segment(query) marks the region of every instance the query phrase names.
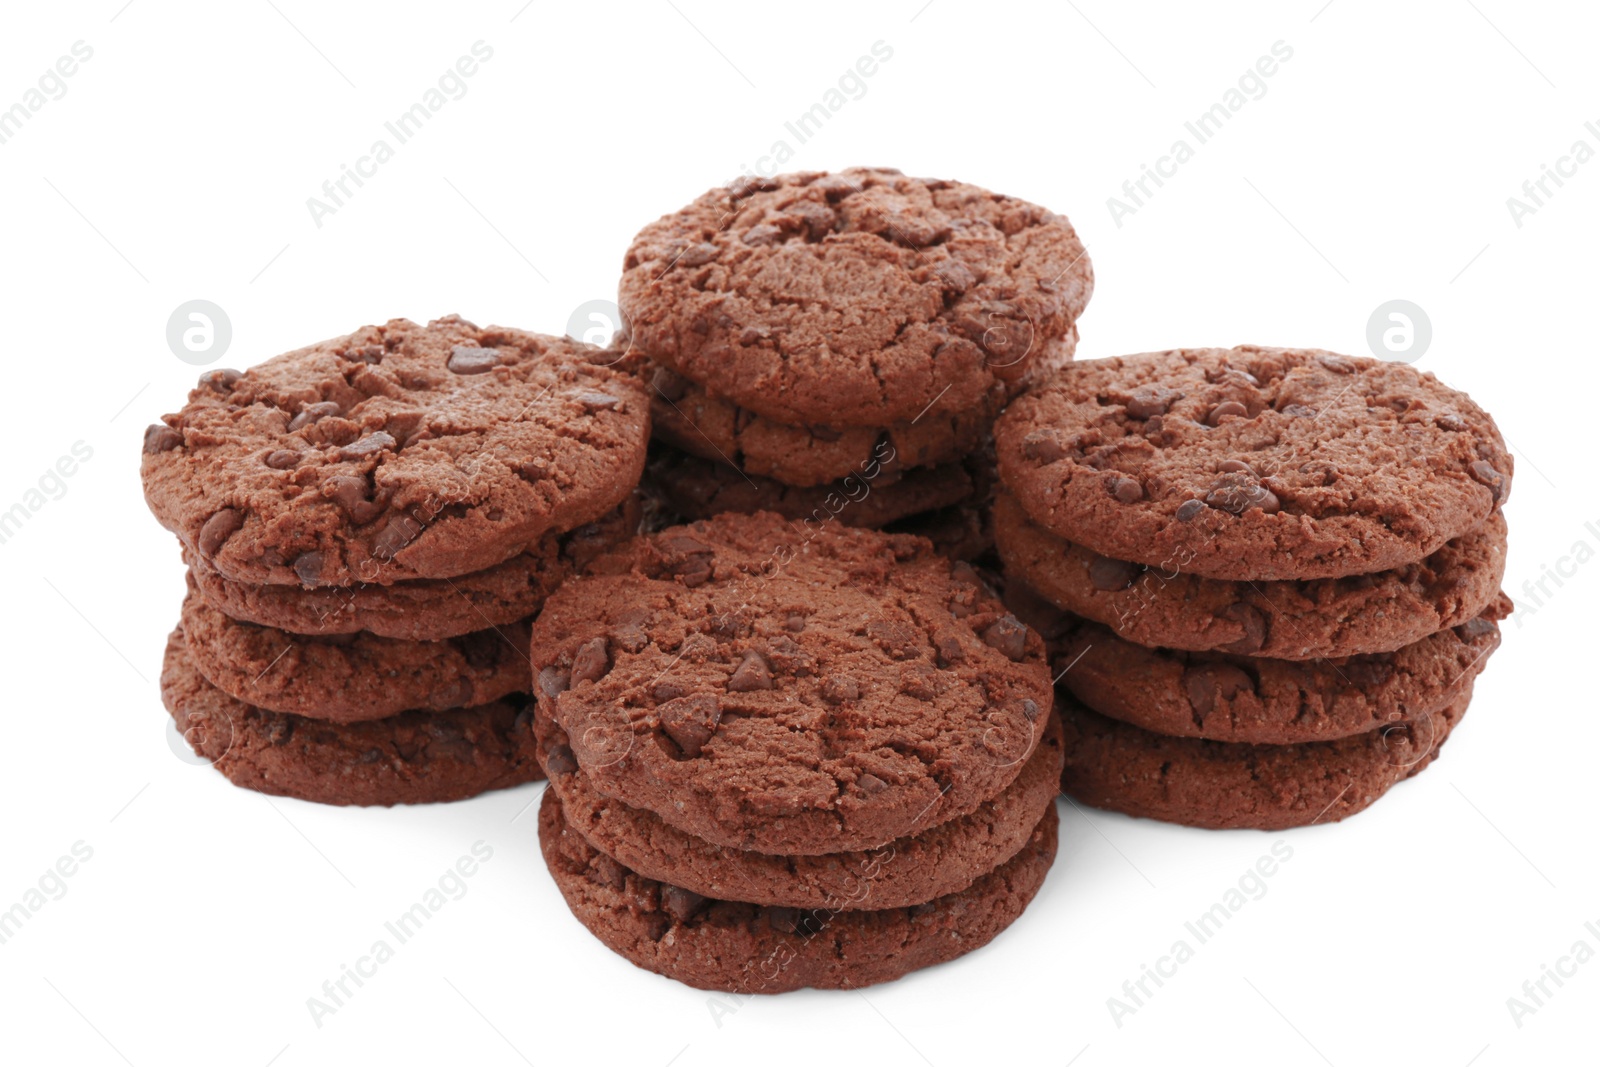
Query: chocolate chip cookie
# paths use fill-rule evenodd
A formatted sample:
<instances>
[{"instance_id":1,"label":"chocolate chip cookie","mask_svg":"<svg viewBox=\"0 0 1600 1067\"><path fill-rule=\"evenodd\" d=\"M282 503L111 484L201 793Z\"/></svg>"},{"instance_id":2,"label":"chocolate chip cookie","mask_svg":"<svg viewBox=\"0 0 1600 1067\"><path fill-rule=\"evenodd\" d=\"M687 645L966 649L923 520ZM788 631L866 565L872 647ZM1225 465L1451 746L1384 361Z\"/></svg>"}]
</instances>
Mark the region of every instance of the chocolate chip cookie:
<instances>
[{"instance_id":1,"label":"chocolate chip cookie","mask_svg":"<svg viewBox=\"0 0 1600 1067\"><path fill-rule=\"evenodd\" d=\"M489 703L513 693L530 693L531 677L526 652L530 626L524 621L438 641L412 641L369 634L308 636L234 620L206 603L191 582L182 610L182 626L192 660L211 683L229 695L261 709L342 723L380 719L411 709L442 711Z\"/></svg>"},{"instance_id":2,"label":"chocolate chip cookie","mask_svg":"<svg viewBox=\"0 0 1600 1067\"><path fill-rule=\"evenodd\" d=\"M182 410L146 431L142 469L146 500L157 518L224 578L244 583L319 586L446 578L495 566L523 552L547 533L590 523L619 505L636 483L645 458L649 406L630 375L604 366L605 352L569 340L498 328L482 329L455 316L421 326L398 319L268 360L247 372L208 371Z\"/></svg>"},{"instance_id":3,"label":"chocolate chip cookie","mask_svg":"<svg viewBox=\"0 0 1600 1067\"><path fill-rule=\"evenodd\" d=\"M535 724L542 762L570 826L595 848L638 874L706 897L775 906L861 910L911 906L962 890L1021 851L1057 794L1062 766L1062 737L1059 724L1052 718L1034 752L1010 786L969 814L871 850L812 856L778 856L719 846L678 831L651 813L608 797L590 787L561 729L540 717Z\"/></svg>"},{"instance_id":4,"label":"chocolate chip cookie","mask_svg":"<svg viewBox=\"0 0 1600 1067\"><path fill-rule=\"evenodd\" d=\"M161 680L162 698L179 731L194 750L235 784L256 791L334 805L383 805L453 801L541 778L531 730L532 708L524 697L514 696L477 707L444 712L411 711L375 721L336 724L254 708L229 696L208 682L188 653L181 628L168 638Z\"/></svg>"},{"instance_id":5,"label":"chocolate chip cookie","mask_svg":"<svg viewBox=\"0 0 1600 1067\"><path fill-rule=\"evenodd\" d=\"M1313 350L1245 346L1232 349L1188 349L1071 364L1010 406L994 430L1002 480L1040 527L1101 555L1190 574L1236 581L1324 578L1377 572L1414 564L1482 524L1510 493L1513 462L1492 419L1467 397L1410 366Z\"/></svg>"},{"instance_id":6,"label":"chocolate chip cookie","mask_svg":"<svg viewBox=\"0 0 1600 1067\"><path fill-rule=\"evenodd\" d=\"M1331 740L1438 713L1475 679L1501 641L1497 620L1510 612L1505 599L1475 619L1434 634L1394 652L1298 662L1213 653L1149 649L1121 639L1099 623L1080 623L1063 637L1058 661L1059 683L1095 712L1165 735L1262 744L1280 744Z\"/></svg>"},{"instance_id":7,"label":"chocolate chip cookie","mask_svg":"<svg viewBox=\"0 0 1600 1067\"><path fill-rule=\"evenodd\" d=\"M1017 919L1041 886L1056 853L1058 820L1054 806L1049 806L1023 848L1006 863L959 891L913 907L839 911L765 906L712 899L641 876L596 849L566 822L555 790L546 790L538 815L541 849L552 876L576 918L606 945L636 965L697 988L740 993L778 993L803 988L853 989L895 979L912 971L952 959L984 946Z\"/></svg>"},{"instance_id":8,"label":"chocolate chip cookie","mask_svg":"<svg viewBox=\"0 0 1600 1067\"><path fill-rule=\"evenodd\" d=\"M1010 784L1030 755L1044 727L1051 691L1042 642L985 590L972 568L937 556L925 539L831 526L804 535L776 513L723 516L639 538L593 563L590 576L570 581L548 600L533 629L532 656L539 707L568 733L574 758L596 791L652 812L681 831L725 846L778 854L813 855L871 848L971 812Z\"/></svg>"},{"instance_id":9,"label":"chocolate chip cookie","mask_svg":"<svg viewBox=\"0 0 1600 1067\"><path fill-rule=\"evenodd\" d=\"M1202 651L1222 651L1280 659L1303 660L1392 651L1479 616L1497 599L1506 561L1506 523L1498 510L1480 527L1449 542L1421 562L1373 574L1306 580L1227 581L1111 559L1055 535L1032 521L1011 493L1001 492L995 503L994 524L997 547L1008 571L1061 608L1108 625L1126 640L1147 646Z\"/></svg>"},{"instance_id":10,"label":"chocolate chip cookie","mask_svg":"<svg viewBox=\"0 0 1600 1067\"><path fill-rule=\"evenodd\" d=\"M911 178L892 170L862 168L834 174L808 173L741 179L642 229L626 255L619 299L632 341L645 355L737 406L787 426L886 427L927 414L936 418L975 409L997 383L1017 379L1047 342L1066 337L1089 299L1094 277L1084 248L1067 220L1033 204L957 182ZM826 482L847 473L841 469L815 478Z\"/></svg>"},{"instance_id":11,"label":"chocolate chip cookie","mask_svg":"<svg viewBox=\"0 0 1600 1067\"><path fill-rule=\"evenodd\" d=\"M1471 695L1471 684L1446 708L1422 719L1338 740L1288 745L1254 745L1165 736L1099 715L1066 698L1058 708L1066 733L1067 758L1061 786L1068 795L1095 807L1202 828L1276 830L1338 821L1365 809L1397 783L1417 774L1437 757L1439 748L1464 714Z\"/></svg>"}]
</instances>

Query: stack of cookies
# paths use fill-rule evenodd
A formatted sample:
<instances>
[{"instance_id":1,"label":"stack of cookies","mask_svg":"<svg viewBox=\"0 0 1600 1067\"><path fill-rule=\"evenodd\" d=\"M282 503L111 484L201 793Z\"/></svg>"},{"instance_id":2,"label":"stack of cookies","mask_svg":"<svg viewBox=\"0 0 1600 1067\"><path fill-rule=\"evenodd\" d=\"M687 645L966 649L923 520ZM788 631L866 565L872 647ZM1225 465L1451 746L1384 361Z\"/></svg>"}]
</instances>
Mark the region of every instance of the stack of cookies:
<instances>
[{"instance_id":1,"label":"stack of cookies","mask_svg":"<svg viewBox=\"0 0 1600 1067\"><path fill-rule=\"evenodd\" d=\"M562 580L602 550L631 536L638 521L633 496L648 442L648 405L633 378L608 367L619 355L561 339L475 325L452 316L421 327L402 319L270 359L247 372L206 373L182 410L146 431L142 471L146 500L159 521L178 536L190 576L180 624L168 640L161 684L165 704L192 749L238 785L333 804L389 804L457 799L538 778L531 728L528 620Z\"/></svg>"},{"instance_id":2,"label":"stack of cookies","mask_svg":"<svg viewBox=\"0 0 1600 1067\"><path fill-rule=\"evenodd\" d=\"M1014 609L1042 629L1058 657L1067 745L1064 791L1095 806L1198 826L1280 828L1337 820L1367 807L1392 785L1426 767L1462 714L1511 605L1501 591L1507 530L1499 509L1510 489L1512 460L1492 419L1465 395L1406 365L1307 350L1243 347L1173 351L1074 364L1012 405L995 428L1001 490L994 523Z\"/></svg>"},{"instance_id":3,"label":"stack of cookies","mask_svg":"<svg viewBox=\"0 0 1600 1067\"><path fill-rule=\"evenodd\" d=\"M990 546L984 510L992 485L989 439L995 417L1023 388L1072 360L1076 326L1093 289L1091 264L1069 221L1033 204L957 182L916 179L886 168L741 179L644 228L626 255L619 299L629 356L650 386L656 444L647 478L648 489L682 519L767 509L802 522L907 529L932 535L949 554L973 557Z\"/></svg>"},{"instance_id":4,"label":"stack of cookies","mask_svg":"<svg viewBox=\"0 0 1600 1067\"><path fill-rule=\"evenodd\" d=\"M539 757L550 780L540 813L540 841L553 878L577 918L602 941L635 964L701 988L747 993L865 986L984 946L1019 915L1038 889L1055 855L1061 748L1043 642L1011 615L968 565L937 555L923 538L830 526L805 542L782 515L725 515L645 536L601 557L551 597L533 627Z\"/></svg>"}]
</instances>

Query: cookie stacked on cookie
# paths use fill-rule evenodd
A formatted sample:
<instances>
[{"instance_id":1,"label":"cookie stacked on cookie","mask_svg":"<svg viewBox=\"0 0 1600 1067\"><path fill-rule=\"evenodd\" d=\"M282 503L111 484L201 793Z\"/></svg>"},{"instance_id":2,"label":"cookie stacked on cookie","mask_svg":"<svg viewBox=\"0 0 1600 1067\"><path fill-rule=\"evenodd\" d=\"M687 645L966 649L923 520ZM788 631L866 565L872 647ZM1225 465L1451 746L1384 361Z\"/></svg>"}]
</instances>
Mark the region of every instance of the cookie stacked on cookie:
<instances>
[{"instance_id":1,"label":"cookie stacked on cookie","mask_svg":"<svg viewBox=\"0 0 1600 1067\"><path fill-rule=\"evenodd\" d=\"M162 676L163 700L189 745L238 785L334 804L393 804L457 799L539 777L531 732L528 621L552 591L594 555L632 535L639 519L632 497L646 453L649 407L634 378L608 367L618 355L558 338L472 324L453 316L422 326L398 319L268 360L247 372L206 373L182 410L147 430L141 466L146 500L159 521L178 536L190 575L180 623L168 641Z\"/></svg>"},{"instance_id":2,"label":"cookie stacked on cookie","mask_svg":"<svg viewBox=\"0 0 1600 1067\"><path fill-rule=\"evenodd\" d=\"M982 946L1016 918L1037 891L1054 856L1062 735L1052 712L1044 643L1011 615L968 565L939 556L923 538L830 526L805 540L782 515L723 515L641 537L604 556L551 597L533 627L539 755L550 781L540 814L540 840L550 871L576 917L601 940L637 965L702 988L757 994L806 987L849 988L884 981Z\"/></svg>"},{"instance_id":3,"label":"cookie stacked on cookie","mask_svg":"<svg viewBox=\"0 0 1600 1067\"><path fill-rule=\"evenodd\" d=\"M627 253L619 298L630 355L650 386L656 446L647 482L679 514L692 520L725 511L773 510L794 519L874 528L910 520L960 552L982 550L977 508L989 495L987 448L994 418L1029 383L1071 360L1076 343L1076 324L1093 290L1091 263L1068 220L1036 205L957 182L910 178L895 170L865 169L741 179L644 228Z\"/></svg>"},{"instance_id":4,"label":"cookie stacked on cookie","mask_svg":"<svg viewBox=\"0 0 1600 1067\"><path fill-rule=\"evenodd\" d=\"M1074 364L1011 405L995 429L1002 491L996 504L996 538L1016 607L1045 632L1058 656L1067 740L1066 792L1097 806L1199 826L1278 828L1343 819L1427 765L1462 714L1511 606L1500 590L1507 528L1499 509L1511 488L1512 460L1492 419L1466 396L1409 366L1312 350L1242 347L1172 351Z\"/></svg>"}]
</instances>

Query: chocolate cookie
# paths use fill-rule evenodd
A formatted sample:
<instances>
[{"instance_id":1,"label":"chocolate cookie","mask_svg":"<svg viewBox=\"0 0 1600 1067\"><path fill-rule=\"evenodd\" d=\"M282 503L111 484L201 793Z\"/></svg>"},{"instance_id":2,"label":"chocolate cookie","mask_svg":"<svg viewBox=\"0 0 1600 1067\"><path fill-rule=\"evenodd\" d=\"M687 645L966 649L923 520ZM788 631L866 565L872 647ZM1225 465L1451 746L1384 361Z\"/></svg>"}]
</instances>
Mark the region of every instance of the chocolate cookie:
<instances>
[{"instance_id":1,"label":"chocolate cookie","mask_svg":"<svg viewBox=\"0 0 1600 1067\"><path fill-rule=\"evenodd\" d=\"M1001 477L1036 524L1101 555L1207 577L1244 581L1333 577L1377 572L1413 564L1483 524L1509 493L1513 462L1491 418L1467 397L1408 365L1310 350L1249 347L1181 350L1071 364L1009 407L994 429Z\"/></svg>"},{"instance_id":2,"label":"chocolate cookie","mask_svg":"<svg viewBox=\"0 0 1600 1067\"><path fill-rule=\"evenodd\" d=\"M383 805L452 801L542 778L531 732L532 709L525 697L515 696L473 708L442 712L409 711L385 719L340 725L263 710L237 701L209 683L195 665L179 628L168 639L161 678L162 698L179 731L197 752L236 785L266 793L337 805Z\"/></svg>"},{"instance_id":3,"label":"chocolate cookie","mask_svg":"<svg viewBox=\"0 0 1600 1067\"><path fill-rule=\"evenodd\" d=\"M607 797L590 787L560 728L541 718L535 724L541 760L568 821L593 847L639 874L707 897L765 905L856 910L911 906L962 890L1021 851L1057 794L1062 766L1062 735L1053 716L1037 746L1012 785L971 813L871 850L815 856L779 856L718 846L677 830L649 812Z\"/></svg>"},{"instance_id":4,"label":"chocolate cookie","mask_svg":"<svg viewBox=\"0 0 1600 1067\"><path fill-rule=\"evenodd\" d=\"M777 514L726 515L641 538L595 562L590 576L570 581L548 600L533 629L532 656L540 708L570 736L573 756L596 791L652 812L677 829L717 844L775 854L819 854L871 848L971 812L1005 788L1018 774L1044 728L1051 692L1042 641L1008 613L968 566L937 557L926 540L832 525L803 535Z\"/></svg>"},{"instance_id":5,"label":"chocolate cookie","mask_svg":"<svg viewBox=\"0 0 1600 1067\"><path fill-rule=\"evenodd\" d=\"M1508 599L1478 617L1392 652L1326 660L1286 661L1233 655L1149 649L1121 639L1100 624L1081 623L1062 639L1057 682L1093 711L1164 735L1265 744L1284 744L1335 739L1438 713L1476 678L1501 640L1496 620L1510 613Z\"/></svg>"},{"instance_id":6,"label":"chocolate cookie","mask_svg":"<svg viewBox=\"0 0 1600 1067\"><path fill-rule=\"evenodd\" d=\"M649 406L630 375L602 366L607 353L566 339L474 325L451 316L423 327L398 319L268 360L247 372L208 371L181 411L146 431L142 469L146 500L158 519L226 579L257 584L350 585L452 577L498 565L535 545L544 534L594 521L617 506L636 483L645 458Z\"/></svg>"},{"instance_id":7,"label":"chocolate cookie","mask_svg":"<svg viewBox=\"0 0 1600 1067\"><path fill-rule=\"evenodd\" d=\"M1068 795L1094 807L1209 829L1251 828L1273 830L1339 821L1368 807L1392 786L1418 773L1436 758L1441 745L1465 712L1471 693L1470 683L1450 705L1428 718L1338 740L1291 745L1255 745L1163 736L1097 714L1067 699L1057 706L1066 732L1067 759L1061 786Z\"/></svg>"},{"instance_id":8,"label":"chocolate cookie","mask_svg":"<svg viewBox=\"0 0 1600 1067\"><path fill-rule=\"evenodd\" d=\"M1046 342L1066 337L1093 291L1091 262L1068 221L1040 207L962 183L911 178L888 169L854 169L835 174L806 173L744 180L715 190L642 230L626 255L619 299L633 343L647 356L738 406L788 426L886 427L927 413L938 418L978 407L997 383L1019 378ZM815 479L824 482L845 474L836 470Z\"/></svg>"},{"instance_id":9,"label":"chocolate cookie","mask_svg":"<svg viewBox=\"0 0 1600 1067\"><path fill-rule=\"evenodd\" d=\"M1480 528L1454 539L1422 561L1375 574L1308 580L1224 581L1107 558L1053 534L1031 521L1012 494L1001 492L995 504L995 539L1006 568L1060 608L1108 625L1122 637L1141 645L1199 651L1216 650L1274 658L1297 660L1391 651L1478 616L1496 600L1505 568L1506 523L1498 510Z\"/></svg>"},{"instance_id":10,"label":"chocolate cookie","mask_svg":"<svg viewBox=\"0 0 1600 1067\"><path fill-rule=\"evenodd\" d=\"M994 420L1006 404L1031 381L1044 380L1072 359L1077 337L1075 329L1065 339L1048 342L1030 362L1030 370L1015 382L996 382L980 401L959 411L928 413L882 427L864 426L790 425L763 417L710 394L665 368L653 368L647 378L652 392L652 420L656 438L699 457L735 466L750 475L765 477L797 487L819 486L881 467L891 469L946 465L986 446Z\"/></svg>"},{"instance_id":11,"label":"chocolate cookie","mask_svg":"<svg viewBox=\"0 0 1600 1067\"><path fill-rule=\"evenodd\" d=\"M439 641L411 641L365 634L306 636L234 620L206 603L192 582L182 610L182 626L192 660L210 682L230 696L262 709L340 723L380 719L411 709L442 711L489 703L513 693L531 692L531 675L526 654L529 626L523 621Z\"/></svg>"},{"instance_id":12,"label":"chocolate cookie","mask_svg":"<svg viewBox=\"0 0 1600 1067\"><path fill-rule=\"evenodd\" d=\"M547 533L518 555L494 567L453 578L408 580L386 585L364 583L347 587L304 587L239 583L222 577L201 555L186 547L182 556L206 601L232 618L301 634L316 635L349 635L364 631L380 636L410 641L434 641L514 623L534 615L551 592L601 552L615 546L638 530L642 514L641 500L633 496L599 520L564 533Z\"/></svg>"},{"instance_id":13,"label":"chocolate cookie","mask_svg":"<svg viewBox=\"0 0 1600 1067\"><path fill-rule=\"evenodd\" d=\"M918 969L957 958L988 943L1020 916L1043 882L1056 853L1058 819L1054 805L1049 806L1023 848L1006 863L958 892L912 907L859 911L773 907L711 899L637 874L595 849L567 823L555 791L546 789L539 813L540 846L552 876L576 918L607 946L638 966L697 988L749 994L784 992L802 988L854 989L895 979Z\"/></svg>"},{"instance_id":14,"label":"chocolate cookie","mask_svg":"<svg viewBox=\"0 0 1600 1067\"><path fill-rule=\"evenodd\" d=\"M792 520L818 526L834 520L852 527L877 528L906 517L955 505L970 498L974 491L973 478L960 462L905 470L883 470L872 480L855 473L836 483L801 489L765 477L744 474L735 468L689 455L666 445L652 445L652 455L645 472L645 484L685 520L704 519L725 512L747 513L770 510Z\"/></svg>"}]
</instances>

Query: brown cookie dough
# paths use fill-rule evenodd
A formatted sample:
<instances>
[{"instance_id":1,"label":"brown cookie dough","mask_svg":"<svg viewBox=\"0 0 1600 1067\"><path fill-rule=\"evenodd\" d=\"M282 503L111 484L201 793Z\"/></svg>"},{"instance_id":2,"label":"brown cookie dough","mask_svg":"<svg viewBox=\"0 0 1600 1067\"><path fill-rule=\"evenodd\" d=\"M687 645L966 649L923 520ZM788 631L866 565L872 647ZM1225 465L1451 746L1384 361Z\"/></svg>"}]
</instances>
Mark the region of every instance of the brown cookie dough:
<instances>
[{"instance_id":1,"label":"brown cookie dough","mask_svg":"<svg viewBox=\"0 0 1600 1067\"><path fill-rule=\"evenodd\" d=\"M1066 338L1044 344L1025 375L1013 382L996 382L983 397L961 410L927 412L882 427L864 426L793 425L766 418L717 397L664 367L646 368L655 438L694 455L796 487L815 487L880 467L891 470L949 464L987 446L995 418L1010 400L1032 381L1047 379L1072 359L1078 337L1075 328Z\"/></svg>"},{"instance_id":2,"label":"brown cookie dough","mask_svg":"<svg viewBox=\"0 0 1600 1067\"><path fill-rule=\"evenodd\" d=\"M1335 739L1376 730L1399 721L1440 713L1473 681L1501 640L1496 620L1510 613L1507 600L1476 618L1389 653L1295 662L1233 655L1149 649L1121 639L1100 624L1081 623L1064 637L1057 662L1058 684L1095 712L1165 735L1262 744L1284 744Z\"/></svg>"},{"instance_id":3,"label":"brown cookie dough","mask_svg":"<svg viewBox=\"0 0 1600 1067\"><path fill-rule=\"evenodd\" d=\"M255 708L230 697L206 681L189 656L180 627L168 638L161 680L162 698L180 733L194 750L235 784L255 791L334 805L389 805L452 801L542 778L531 730L532 706L518 695L477 707L444 712L409 711L381 720L340 725Z\"/></svg>"},{"instance_id":4,"label":"brown cookie dough","mask_svg":"<svg viewBox=\"0 0 1600 1067\"><path fill-rule=\"evenodd\" d=\"M1422 561L1374 574L1307 580L1224 581L1111 559L1057 536L1032 522L1012 494L1001 492L995 504L995 539L1006 569L1060 608L1108 625L1126 640L1147 646L1202 651L1224 651L1280 659L1303 660L1392 651L1482 614L1497 598L1506 562L1506 523L1498 510L1479 528L1454 539Z\"/></svg>"},{"instance_id":5,"label":"brown cookie dough","mask_svg":"<svg viewBox=\"0 0 1600 1067\"><path fill-rule=\"evenodd\" d=\"M238 583L222 577L201 555L185 547L182 556L206 601L234 619L307 635L348 635L366 631L379 636L411 641L435 641L518 622L535 614L551 592L595 557L636 533L642 518L642 502L634 496L597 521L563 533L547 533L522 553L494 567L453 578L417 579L385 585L365 583L347 587L307 587Z\"/></svg>"},{"instance_id":6,"label":"brown cookie dough","mask_svg":"<svg viewBox=\"0 0 1600 1067\"><path fill-rule=\"evenodd\" d=\"M539 707L568 733L575 758L596 791L654 813L679 830L721 845L778 854L818 854L872 848L971 812L1013 781L1044 728L1051 692L1042 643L984 590L973 568L936 556L926 540L832 525L807 534L774 513L723 516L644 537L596 561L589 576L570 581L548 600L533 629L532 656Z\"/></svg>"},{"instance_id":7,"label":"brown cookie dough","mask_svg":"<svg viewBox=\"0 0 1600 1067\"><path fill-rule=\"evenodd\" d=\"M646 355L737 405L785 425L886 426L928 413L937 417L977 407L996 383L1018 378L1046 342L1065 337L1089 300L1094 277L1084 248L1066 219L1029 203L958 182L910 178L894 170L860 168L833 174L807 173L748 179L717 189L641 230L627 254L618 298L634 344ZM846 472L837 471L816 478L826 482Z\"/></svg>"},{"instance_id":8,"label":"brown cookie dough","mask_svg":"<svg viewBox=\"0 0 1600 1067\"><path fill-rule=\"evenodd\" d=\"M258 708L340 723L381 719L411 709L442 711L489 703L511 694L531 692L531 677L526 651L530 627L525 621L438 641L409 641L363 633L312 637L236 621L207 604L192 582L181 612L190 658L211 683L229 695Z\"/></svg>"},{"instance_id":9,"label":"brown cookie dough","mask_svg":"<svg viewBox=\"0 0 1600 1067\"><path fill-rule=\"evenodd\" d=\"M1319 578L1378 572L1413 564L1483 524L1509 493L1513 463L1493 420L1471 399L1408 365L1311 350L1247 346L1231 349L1191 349L1074 363L1011 405L994 428L1001 478L1037 525L1101 555L1213 578L1243 581Z\"/></svg>"},{"instance_id":10,"label":"brown cookie dough","mask_svg":"<svg viewBox=\"0 0 1600 1067\"><path fill-rule=\"evenodd\" d=\"M594 848L566 822L555 790L546 790L539 812L540 845L551 875L576 918L605 945L638 966L697 988L749 994L784 992L802 988L852 989L892 980L918 969L947 961L984 946L1019 917L1042 884L1056 853L1058 819L1054 805L1049 806L1023 848L1004 864L962 890L916 906L859 911L775 907L715 900L638 875Z\"/></svg>"},{"instance_id":11,"label":"brown cookie dough","mask_svg":"<svg viewBox=\"0 0 1600 1067\"><path fill-rule=\"evenodd\" d=\"M872 850L813 856L779 856L719 846L676 830L653 814L604 796L589 786L560 728L540 718L535 725L541 760L571 828L576 829L592 846L638 874L712 898L764 905L857 910L912 906L965 888L1021 851L1058 792L1063 759L1060 725L1052 717L1037 747L1011 785L970 814Z\"/></svg>"},{"instance_id":12,"label":"brown cookie dough","mask_svg":"<svg viewBox=\"0 0 1600 1067\"><path fill-rule=\"evenodd\" d=\"M1338 821L1365 809L1395 784L1415 775L1436 758L1440 747L1466 710L1472 692L1470 683L1447 708L1420 720L1334 741L1289 745L1253 745L1163 736L1099 715L1067 699L1058 708L1067 736L1067 759L1062 778L1063 792L1089 805L1133 815L1209 829L1250 828L1276 830Z\"/></svg>"},{"instance_id":13,"label":"brown cookie dough","mask_svg":"<svg viewBox=\"0 0 1600 1067\"><path fill-rule=\"evenodd\" d=\"M899 470L883 470L872 480L855 473L838 482L810 488L796 488L765 477L743 474L737 469L678 451L670 446L657 444L645 471L645 484L685 520L705 519L724 512L771 511L808 525L821 525L835 520L849 526L874 529L910 516L958 504L973 496L974 482L966 467L959 463Z\"/></svg>"},{"instance_id":14,"label":"brown cookie dough","mask_svg":"<svg viewBox=\"0 0 1600 1067\"><path fill-rule=\"evenodd\" d=\"M499 328L481 329L454 316L422 326L399 319L270 359L246 372L208 371L182 410L148 429L141 469L147 503L158 519L223 577L245 583L317 586L447 578L495 566L534 546L545 533L590 523L618 506L636 483L644 461L649 423L648 405L631 375L600 365L615 355L568 340Z\"/></svg>"}]
</instances>

